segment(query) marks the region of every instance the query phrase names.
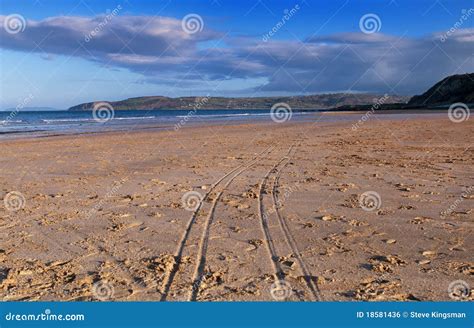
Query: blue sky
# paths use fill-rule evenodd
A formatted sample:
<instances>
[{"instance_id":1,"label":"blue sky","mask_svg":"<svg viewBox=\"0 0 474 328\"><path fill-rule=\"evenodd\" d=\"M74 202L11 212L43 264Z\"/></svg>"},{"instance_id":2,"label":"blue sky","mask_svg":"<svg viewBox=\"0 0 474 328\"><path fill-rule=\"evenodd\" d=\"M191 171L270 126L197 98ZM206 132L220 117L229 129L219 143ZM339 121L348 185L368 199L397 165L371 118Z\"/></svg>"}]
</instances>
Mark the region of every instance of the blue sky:
<instances>
[{"instance_id":1,"label":"blue sky","mask_svg":"<svg viewBox=\"0 0 474 328\"><path fill-rule=\"evenodd\" d=\"M447 75L474 71L473 52L474 2L461 0L441 1L368 0L298 1L227 1L221 0L169 1L121 0L117 1L2 0L0 4L1 25L0 42L1 95L0 108L14 107L24 99L31 99L28 106L48 106L64 108L83 102L98 100L117 100L135 96L150 95L182 96L189 95L246 96L309 94L332 92L358 92L412 94L423 92L426 88ZM188 13L199 16L198 31L183 30L182 20ZM20 31L10 31L5 27L12 14L20 14ZM361 19L368 14L375 18L375 26L361 27Z\"/></svg>"}]
</instances>

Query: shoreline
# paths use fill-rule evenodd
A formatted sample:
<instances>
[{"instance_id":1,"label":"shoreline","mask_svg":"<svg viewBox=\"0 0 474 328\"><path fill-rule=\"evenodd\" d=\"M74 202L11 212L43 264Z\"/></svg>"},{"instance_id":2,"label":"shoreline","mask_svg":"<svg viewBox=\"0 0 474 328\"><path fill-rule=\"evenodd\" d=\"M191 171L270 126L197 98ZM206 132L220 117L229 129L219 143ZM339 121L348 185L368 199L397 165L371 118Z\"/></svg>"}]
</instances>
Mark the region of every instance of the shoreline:
<instances>
[{"instance_id":1,"label":"shoreline","mask_svg":"<svg viewBox=\"0 0 474 328\"><path fill-rule=\"evenodd\" d=\"M56 130L50 125L45 125L48 129L40 128L28 131L22 130L16 130L0 132L0 142L7 140L46 138L60 136L70 136L89 135L118 132L130 133L149 130L164 130L171 131L178 126L177 130L186 129L193 127L208 126L254 124L276 124L271 119L270 113L260 117L248 117L240 119L233 118L231 119L210 119L205 116L194 115L181 126L178 124L183 120L183 116L176 116L174 121L165 122L158 120L151 123L145 119L139 120L131 119L130 123L123 123L112 119L108 122L102 123L95 122L90 124L70 125L65 125L62 129ZM426 109L414 111L409 110L385 111L377 111L373 112L369 111L331 111L294 113L289 121L283 123L301 123L314 122L319 124L332 121L338 121L338 118L349 121L353 119L355 124L363 117L362 113L370 113L377 116L377 118L386 120L397 119L397 116L403 116L398 119L419 119L418 115L426 115L442 117L448 114L435 110ZM29 126L21 126L22 129ZM9 125L3 125L5 128ZM251 121L252 118L256 120ZM122 124L115 124L117 122Z\"/></svg>"}]
</instances>

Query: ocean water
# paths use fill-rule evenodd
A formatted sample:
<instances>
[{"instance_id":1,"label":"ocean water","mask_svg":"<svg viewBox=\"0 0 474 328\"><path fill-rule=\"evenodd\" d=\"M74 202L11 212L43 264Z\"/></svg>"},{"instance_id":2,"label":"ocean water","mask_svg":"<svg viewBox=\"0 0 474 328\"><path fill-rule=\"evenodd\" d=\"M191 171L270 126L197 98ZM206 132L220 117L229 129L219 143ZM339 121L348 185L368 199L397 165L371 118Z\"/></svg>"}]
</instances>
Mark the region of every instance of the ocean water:
<instances>
[{"instance_id":1,"label":"ocean water","mask_svg":"<svg viewBox=\"0 0 474 328\"><path fill-rule=\"evenodd\" d=\"M197 124L209 123L222 124L227 122L254 121L271 121L271 115L269 110L229 110L201 110L197 111L185 110L123 110L111 112L104 111L95 113L91 111L79 111L75 112L65 111L0 112L0 138L8 138L28 135L33 136L85 133L108 131L137 130L149 128L178 129ZM305 114L312 114L306 111L297 111L292 113L292 119Z\"/></svg>"},{"instance_id":2,"label":"ocean water","mask_svg":"<svg viewBox=\"0 0 474 328\"><path fill-rule=\"evenodd\" d=\"M247 109L243 110L226 110L201 110L197 111L183 110L126 110L111 112L99 112L95 114L91 111L85 111L71 112L67 111L17 112L0 112L0 139L18 138L28 136L32 137L54 135L93 133L111 131L124 131L154 129L173 129L177 130L199 124L213 124L217 125L256 122L275 122L271 119L294 122L301 121L326 122L346 121L350 124L357 122L365 113L361 112L347 113L330 113L322 111L293 110L290 117L288 112L283 111L280 115L274 115L268 110ZM435 115L444 115L432 111L422 112L407 111L400 113L393 112L387 113L377 113L378 119L406 119L428 114Z\"/></svg>"}]
</instances>

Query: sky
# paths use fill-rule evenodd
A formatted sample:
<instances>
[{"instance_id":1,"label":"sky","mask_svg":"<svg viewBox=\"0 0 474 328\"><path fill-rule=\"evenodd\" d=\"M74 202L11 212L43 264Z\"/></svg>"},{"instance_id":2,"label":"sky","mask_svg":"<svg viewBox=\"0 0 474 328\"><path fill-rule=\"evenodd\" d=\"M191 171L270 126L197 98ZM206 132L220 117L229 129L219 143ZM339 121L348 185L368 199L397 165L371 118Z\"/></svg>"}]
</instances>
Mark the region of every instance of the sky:
<instances>
[{"instance_id":1,"label":"sky","mask_svg":"<svg viewBox=\"0 0 474 328\"><path fill-rule=\"evenodd\" d=\"M257 0L253 1L199 0L190 1L112 0L0 0L0 109L19 106L66 108L80 103L101 100L112 101L141 96L160 95L173 97L186 96L263 96L302 95L341 92L412 95L421 93L441 79L449 75L474 72L474 0L352 0L300 1Z\"/></svg>"}]
</instances>

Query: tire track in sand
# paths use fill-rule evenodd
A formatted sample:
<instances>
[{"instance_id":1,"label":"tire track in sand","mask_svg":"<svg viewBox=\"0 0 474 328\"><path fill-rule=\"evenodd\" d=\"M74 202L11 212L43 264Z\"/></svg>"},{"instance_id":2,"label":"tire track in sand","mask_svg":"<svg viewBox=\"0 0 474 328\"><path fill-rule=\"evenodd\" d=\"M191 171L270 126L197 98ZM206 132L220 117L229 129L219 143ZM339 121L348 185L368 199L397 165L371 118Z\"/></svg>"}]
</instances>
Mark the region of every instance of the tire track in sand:
<instances>
[{"instance_id":1,"label":"tire track in sand","mask_svg":"<svg viewBox=\"0 0 474 328\"><path fill-rule=\"evenodd\" d=\"M294 146L292 145L284 156L278 160L276 164L267 172L260 182L259 192L258 197L258 210L260 219L261 227L264 237L266 246L270 260L277 289L281 290L285 290L284 281L285 275L281 267L277 253L275 245L271 236L270 229L268 223L268 214L264 212L263 197L265 190L266 183L270 175L278 172L277 167L286 159L288 159L289 155L292 150Z\"/></svg>"},{"instance_id":2,"label":"tire track in sand","mask_svg":"<svg viewBox=\"0 0 474 328\"><path fill-rule=\"evenodd\" d=\"M313 281L311 273L303 259L298 249L297 244L289 228L287 220L285 216L281 214L279 200L277 194L281 172L288 165L290 161L290 157L288 157L286 161L282 166L273 179L272 187L271 188L272 192L273 206L274 211L278 219L280 227L285 237L287 245L291 249L293 253L296 258L299 265L307 286L312 295L314 300L321 301L322 299L319 288L316 282Z\"/></svg>"},{"instance_id":3,"label":"tire track in sand","mask_svg":"<svg viewBox=\"0 0 474 328\"><path fill-rule=\"evenodd\" d=\"M195 223L197 216L201 209L205 201L209 199L209 197L214 190L222 181L236 172L230 179L224 187L224 189L240 174L256 162L258 158L271 150L274 146L270 146L254 157L251 161L252 163L245 166L245 162L233 169L220 178L213 184L211 186L201 201L188 222L179 242L174 255L174 262L171 269L166 273L163 282L161 301L165 301L168 296L170 290L177 273L178 273L182 259L183 253L190 234ZM222 190L214 200L205 225L202 236L208 233L215 206L223 191ZM203 252L207 247L207 241L205 237L205 248L203 249L203 238L201 237L200 249L198 257L202 259ZM191 292L190 298L192 298L193 293ZM194 289L194 282L192 288Z\"/></svg>"},{"instance_id":4,"label":"tire track in sand","mask_svg":"<svg viewBox=\"0 0 474 328\"><path fill-rule=\"evenodd\" d=\"M248 164L229 179L223 186L213 201L211 208L208 215L206 219L205 228L204 228L201 236L200 247L198 255L198 260L193 276L193 280L192 289L188 297L188 301L195 301L199 293L199 288L203 278L206 261L206 257L209 238L210 227L212 223L216 206L222 195L233 181L240 175L251 167L257 163L259 157L267 152L271 152L272 146L256 157Z\"/></svg>"}]
</instances>

